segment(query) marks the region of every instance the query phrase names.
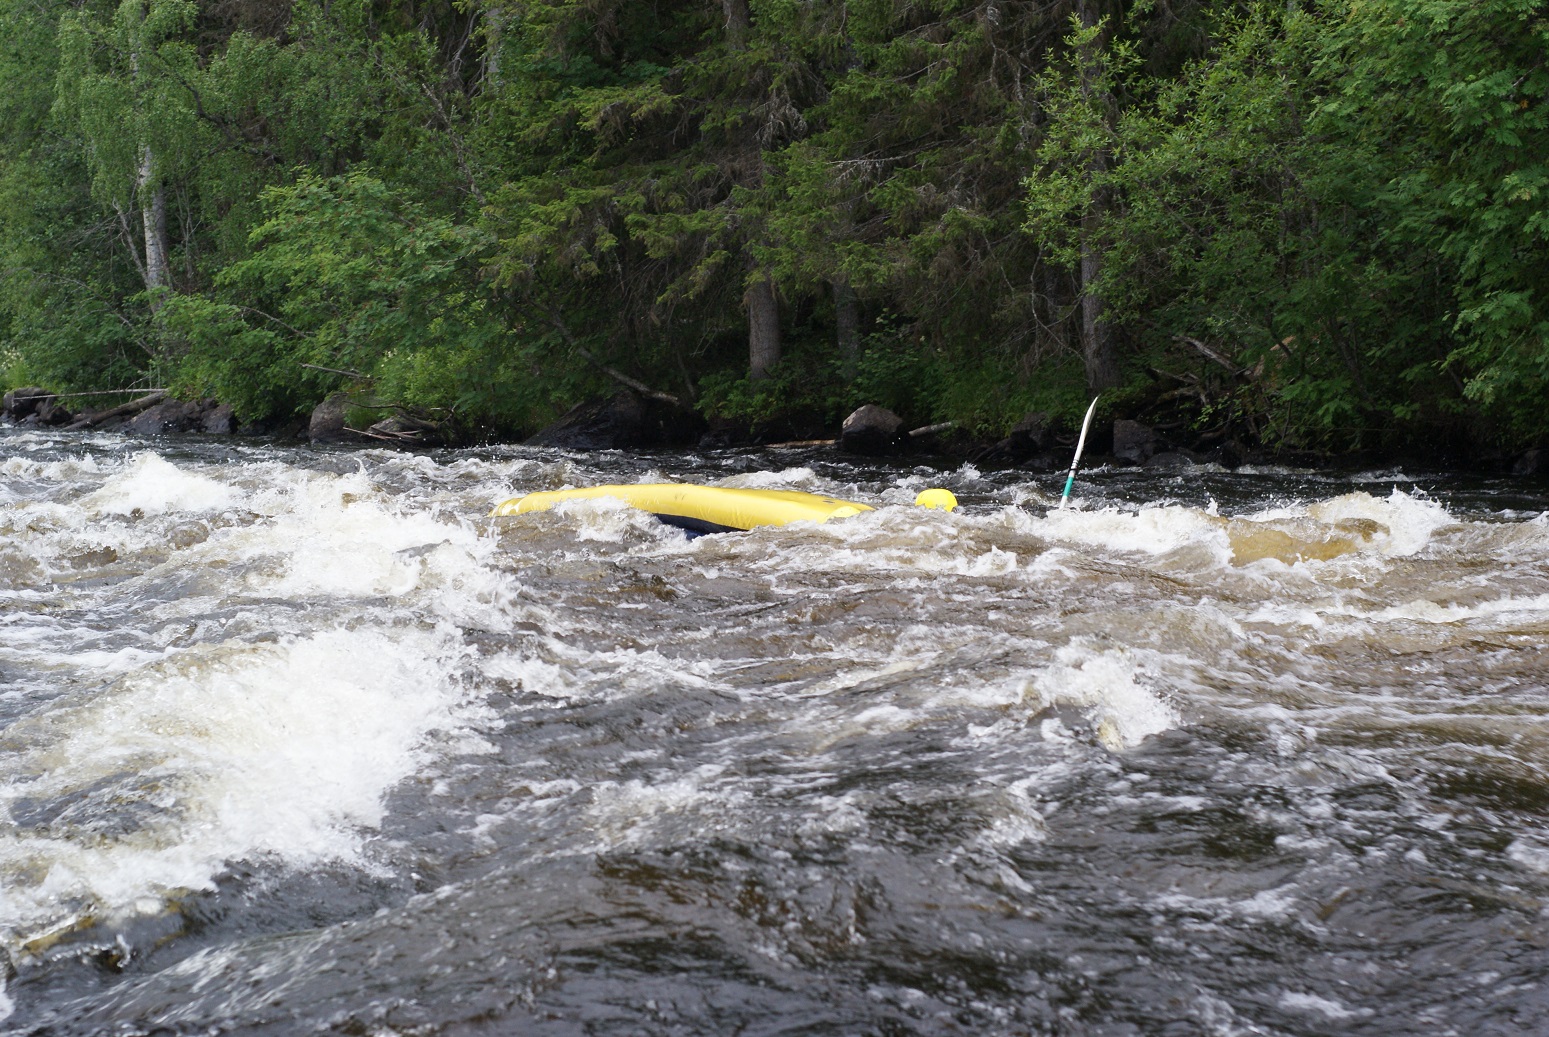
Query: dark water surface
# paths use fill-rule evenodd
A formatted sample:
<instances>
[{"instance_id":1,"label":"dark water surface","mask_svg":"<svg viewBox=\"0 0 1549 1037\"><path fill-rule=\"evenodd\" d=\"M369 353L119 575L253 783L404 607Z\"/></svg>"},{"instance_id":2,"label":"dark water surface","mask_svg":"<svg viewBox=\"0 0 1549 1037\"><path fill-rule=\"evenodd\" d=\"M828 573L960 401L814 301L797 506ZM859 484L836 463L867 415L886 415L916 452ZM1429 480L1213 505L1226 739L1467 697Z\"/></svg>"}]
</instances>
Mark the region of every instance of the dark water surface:
<instances>
[{"instance_id":1,"label":"dark water surface","mask_svg":"<svg viewBox=\"0 0 1549 1037\"><path fill-rule=\"evenodd\" d=\"M587 457L513 448L420 455L69 436L0 431L0 947L6 962L0 1029L17 1034L683 1035L720 1034L1465 1035L1549 1034L1549 495L1543 487L1392 471L1337 475L1277 470L1088 473L1077 508L1051 511L1061 479L1029 473L855 465L818 452ZM694 539L610 501L578 502L547 514L488 520L493 503L538 488L666 479L813 490L884 505L851 520ZM926 485L952 488L964 505L953 516L908 506Z\"/></svg>"}]
</instances>

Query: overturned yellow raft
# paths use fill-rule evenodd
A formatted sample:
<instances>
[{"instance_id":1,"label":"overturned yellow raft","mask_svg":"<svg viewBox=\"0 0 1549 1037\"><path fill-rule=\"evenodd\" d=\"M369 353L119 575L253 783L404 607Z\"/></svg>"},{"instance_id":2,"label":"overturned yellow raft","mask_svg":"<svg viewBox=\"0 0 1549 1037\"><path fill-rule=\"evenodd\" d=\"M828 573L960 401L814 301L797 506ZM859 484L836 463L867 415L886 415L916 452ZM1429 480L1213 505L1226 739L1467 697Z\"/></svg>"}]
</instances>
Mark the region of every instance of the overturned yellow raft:
<instances>
[{"instance_id":1,"label":"overturned yellow raft","mask_svg":"<svg viewBox=\"0 0 1549 1037\"><path fill-rule=\"evenodd\" d=\"M762 526L779 526L798 521L824 522L834 518L850 517L873 509L870 505L800 491L747 489L686 484L628 484L537 492L503 502L492 511L497 517L547 510L566 500L610 497L651 513L669 524L700 533L743 531ZM926 490L916 503L950 510L957 502L947 490Z\"/></svg>"}]
</instances>

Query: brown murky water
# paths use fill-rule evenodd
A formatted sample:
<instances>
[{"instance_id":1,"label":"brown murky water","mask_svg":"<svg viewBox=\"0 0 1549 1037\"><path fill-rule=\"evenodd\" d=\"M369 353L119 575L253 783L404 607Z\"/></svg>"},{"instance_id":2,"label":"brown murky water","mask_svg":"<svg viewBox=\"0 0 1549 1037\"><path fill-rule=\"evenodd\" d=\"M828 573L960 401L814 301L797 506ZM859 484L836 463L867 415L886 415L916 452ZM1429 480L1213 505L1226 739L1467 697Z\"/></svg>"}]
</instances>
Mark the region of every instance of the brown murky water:
<instances>
[{"instance_id":1,"label":"brown murky water","mask_svg":"<svg viewBox=\"0 0 1549 1037\"><path fill-rule=\"evenodd\" d=\"M1549 1032L1549 523L1545 488L1389 472L1334 476L1288 471L1092 472L1078 484L1079 506L1053 512L1059 479L1011 472L850 465L825 455L769 452L629 458L504 449L419 456L56 436L0 431L0 939L8 964L0 1026L21 1034L1519 1034ZM814 490L882 505L852 520L694 539L610 501L579 502L542 515L486 519L492 503L526 490L664 478ZM963 504L952 516L908 506L925 485L950 487Z\"/></svg>"}]
</instances>

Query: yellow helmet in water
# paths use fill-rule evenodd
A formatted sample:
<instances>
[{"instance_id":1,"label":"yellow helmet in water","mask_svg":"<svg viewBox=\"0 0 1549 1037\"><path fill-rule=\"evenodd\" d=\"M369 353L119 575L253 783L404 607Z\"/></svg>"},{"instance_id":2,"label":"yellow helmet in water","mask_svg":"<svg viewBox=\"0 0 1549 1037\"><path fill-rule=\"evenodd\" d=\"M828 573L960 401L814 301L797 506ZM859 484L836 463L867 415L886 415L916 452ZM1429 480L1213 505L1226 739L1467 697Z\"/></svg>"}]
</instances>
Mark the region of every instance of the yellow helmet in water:
<instances>
[{"instance_id":1,"label":"yellow helmet in water","mask_svg":"<svg viewBox=\"0 0 1549 1037\"><path fill-rule=\"evenodd\" d=\"M923 490L917 497L915 503L919 506L946 511L951 511L957 507L958 502L955 496L949 490L937 488Z\"/></svg>"}]
</instances>

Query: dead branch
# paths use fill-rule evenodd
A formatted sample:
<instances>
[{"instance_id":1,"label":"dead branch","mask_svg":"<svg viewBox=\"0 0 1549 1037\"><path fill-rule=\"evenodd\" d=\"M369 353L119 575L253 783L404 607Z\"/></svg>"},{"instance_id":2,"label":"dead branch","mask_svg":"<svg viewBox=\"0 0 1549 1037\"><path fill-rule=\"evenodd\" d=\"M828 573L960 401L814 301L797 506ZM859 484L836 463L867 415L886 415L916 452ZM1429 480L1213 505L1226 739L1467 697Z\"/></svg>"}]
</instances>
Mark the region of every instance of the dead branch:
<instances>
[{"instance_id":1,"label":"dead branch","mask_svg":"<svg viewBox=\"0 0 1549 1037\"><path fill-rule=\"evenodd\" d=\"M1181 334L1173 335L1174 340L1190 345L1209 359L1226 369L1234 375L1242 375L1246 370L1200 340L1191 336Z\"/></svg>"}]
</instances>

